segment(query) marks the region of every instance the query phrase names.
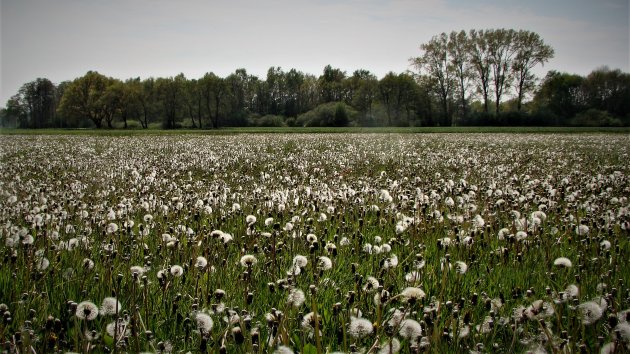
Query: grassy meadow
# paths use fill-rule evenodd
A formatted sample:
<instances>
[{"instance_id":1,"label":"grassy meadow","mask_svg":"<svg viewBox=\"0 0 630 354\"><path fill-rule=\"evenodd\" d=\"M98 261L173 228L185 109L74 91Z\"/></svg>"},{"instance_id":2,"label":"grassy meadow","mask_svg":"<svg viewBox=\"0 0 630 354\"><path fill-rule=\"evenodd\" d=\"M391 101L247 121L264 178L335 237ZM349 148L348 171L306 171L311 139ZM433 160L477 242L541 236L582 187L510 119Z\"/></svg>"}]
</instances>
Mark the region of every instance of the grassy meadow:
<instances>
[{"instance_id":1,"label":"grassy meadow","mask_svg":"<svg viewBox=\"0 0 630 354\"><path fill-rule=\"evenodd\" d=\"M537 353L622 352L630 350L630 141L626 130L501 128L294 130L271 133L264 129L231 129L218 132L108 131L101 135L90 131L0 131L0 350L12 353L141 353L310 353L533 352Z\"/></svg>"}]
</instances>

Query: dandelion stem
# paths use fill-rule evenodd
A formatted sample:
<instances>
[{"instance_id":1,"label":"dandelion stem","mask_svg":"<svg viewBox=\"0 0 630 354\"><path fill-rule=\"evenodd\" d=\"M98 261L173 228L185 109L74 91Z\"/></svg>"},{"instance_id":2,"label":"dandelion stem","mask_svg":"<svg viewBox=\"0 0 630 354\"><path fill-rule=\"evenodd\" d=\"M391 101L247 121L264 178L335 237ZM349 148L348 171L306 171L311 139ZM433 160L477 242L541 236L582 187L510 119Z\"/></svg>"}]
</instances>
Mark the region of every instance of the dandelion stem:
<instances>
[{"instance_id":1,"label":"dandelion stem","mask_svg":"<svg viewBox=\"0 0 630 354\"><path fill-rule=\"evenodd\" d=\"M312 308L314 316L315 326L315 339L317 351L318 354L322 354L321 345L321 340L319 330L319 318L318 314L316 298L314 293L312 293Z\"/></svg>"}]
</instances>

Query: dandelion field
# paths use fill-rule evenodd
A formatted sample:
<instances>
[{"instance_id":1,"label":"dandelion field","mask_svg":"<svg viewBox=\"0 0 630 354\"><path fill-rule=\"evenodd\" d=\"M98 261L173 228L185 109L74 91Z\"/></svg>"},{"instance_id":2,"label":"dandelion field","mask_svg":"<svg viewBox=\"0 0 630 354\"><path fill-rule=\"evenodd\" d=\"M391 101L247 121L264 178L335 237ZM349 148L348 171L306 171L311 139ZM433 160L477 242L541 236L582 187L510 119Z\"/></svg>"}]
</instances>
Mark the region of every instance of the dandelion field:
<instances>
[{"instance_id":1,"label":"dandelion field","mask_svg":"<svg viewBox=\"0 0 630 354\"><path fill-rule=\"evenodd\" d=\"M0 351L12 353L103 352L317 353L478 352L622 352L630 350L630 155L630 139L624 134L337 134L277 134L121 136L60 135L2 136L0 148Z\"/></svg>"}]
</instances>

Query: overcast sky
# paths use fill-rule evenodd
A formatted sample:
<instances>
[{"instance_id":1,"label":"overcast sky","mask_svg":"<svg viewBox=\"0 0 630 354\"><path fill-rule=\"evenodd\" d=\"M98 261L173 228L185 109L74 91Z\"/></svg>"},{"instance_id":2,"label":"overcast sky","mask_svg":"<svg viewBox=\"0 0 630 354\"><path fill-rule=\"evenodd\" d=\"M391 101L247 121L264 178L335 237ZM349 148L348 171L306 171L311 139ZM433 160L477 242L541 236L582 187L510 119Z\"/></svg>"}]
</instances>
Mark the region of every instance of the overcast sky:
<instances>
[{"instance_id":1,"label":"overcast sky","mask_svg":"<svg viewBox=\"0 0 630 354\"><path fill-rule=\"evenodd\" d=\"M269 67L279 66L286 70L295 68L306 73L320 75L325 65L330 64L351 73L357 69L368 69L380 78L389 71L400 72L410 69L408 59L420 55L419 46L436 34L464 29L509 28L535 31L555 49L555 58L537 72L542 75L551 69L584 75L604 65L630 72L629 27L629 0L313 0L54 0L1 0L1 68L0 107L26 82L45 76L56 83L78 77L90 70L118 78L172 76L182 72L189 78L197 78L210 71L224 77L239 67L264 78Z\"/></svg>"}]
</instances>

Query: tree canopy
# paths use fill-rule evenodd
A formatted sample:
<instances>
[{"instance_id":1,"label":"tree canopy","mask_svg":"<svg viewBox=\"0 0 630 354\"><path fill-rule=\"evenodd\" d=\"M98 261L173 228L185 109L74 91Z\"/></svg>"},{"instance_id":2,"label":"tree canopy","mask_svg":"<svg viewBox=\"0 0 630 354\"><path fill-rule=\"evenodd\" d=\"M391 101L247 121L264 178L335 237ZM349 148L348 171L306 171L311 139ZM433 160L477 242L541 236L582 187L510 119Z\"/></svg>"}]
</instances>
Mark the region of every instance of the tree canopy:
<instances>
[{"instance_id":1,"label":"tree canopy","mask_svg":"<svg viewBox=\"0 0 630 354\"><path fill-rule=\"evenodd\" d=\"M249 74L243 67L223 78L210 71L199 78L187 78L182 74L172 77L116 79L91 70L77 79L56 84L45 78L38 78L23 85L0 112L1 125L25 128L68 127L146 128L151 126L172 129L180 127L214 129L224 126L268 125L275 126L330 125L378 126L471 125L630 125L630 77L628 73L601 67L585 77L551 70L541 81L535 74L536 68L545 64L554 56L554 50L535 32L500 28L440 33L420 45L420 55L410 59L410 71L399 73L389 72L380 79L368 70L360 69L350 73L327 64L318 77L295 69L285 70L280 67L270 67L264 78Z\"/></svg>"}]
</instances>

